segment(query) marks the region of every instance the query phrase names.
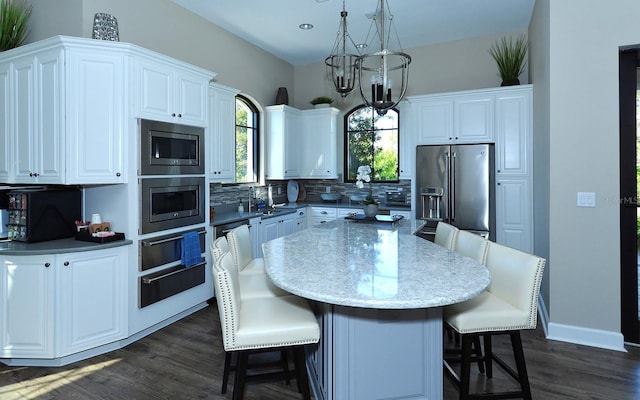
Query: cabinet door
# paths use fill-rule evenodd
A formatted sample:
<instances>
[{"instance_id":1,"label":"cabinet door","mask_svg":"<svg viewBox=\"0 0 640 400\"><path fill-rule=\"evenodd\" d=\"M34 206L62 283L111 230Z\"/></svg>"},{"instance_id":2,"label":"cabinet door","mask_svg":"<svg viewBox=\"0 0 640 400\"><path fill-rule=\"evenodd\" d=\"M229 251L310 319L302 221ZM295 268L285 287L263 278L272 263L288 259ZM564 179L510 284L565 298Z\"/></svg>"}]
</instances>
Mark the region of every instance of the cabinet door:
<instances>
[{"instance_id":1,"label":"cabinet door","mask_svg":"<svg viewBox=\"0 0 640 400\"><path fill-rule=\"evenodd\" d=\"M529 157L531 150L531 88L500 93L496 95L496 162L497 174L506 174L527 175L531 173L530 168L531 161Z\"/></svg>"},{"instance_id":2,"label":"cabinet door","mask_svg":"<svg viewBox=\"0 0 640 400\"><path fill-rule=\"evenodd\" d=\"M10 74L11 64L8 62L0 63L0 180L6 182L12 182L11 160L12 156L10 138L13 131L10 115L11 115L11 97Z\"/></svg>"},{"instance_id":3,"label":"cabinet door","mask_svg":"<svg viewBox=\"0 0 640 400\"><path fill-rule=\"evenodd\" d=\"M14 127L14 154L15 182L20 183L64 183L62 160L65 158L63 128L64 123L62 87L64 83L63 70L63 54L61 49L40 53L36 57L28 56L15 61L13 81L14 109L13 113Z\"/></svg>"},{"instance_id":4,"label":"cabinet door","mask_svg":"<svg viewBox=\"0 0 640 400\"><path fill-rule=\"evenodd\" d=\"M531 189L531 181L529 178L515 179L504 179L498 178L496 192L496 242L514 248L527 252L533 252L533 223Z\"/></svg>"},{"instance_id":5,"label":"cabinet door","mask_svg":"<svg viewBox=\"0 0 640 400\"><path fill-rule=\"evenodd\" d=\"M200 75L194 74L184 71L177 70L175 73L176 94L175 103L175 110L171 115L176 114L179 123L198 126L206 126L208 119L208 79L204 78Z\"/></svg>"},{"instance_id":6,"label":"cabinet door","mask_svg":"<svg viewBox=\"0 0 640 400\"><path fill-rule=\"evenodd\" d=\"M494 99L492 94L473 94L471 95L463 95L454 97L454 141L461 143L484 143L493 141Z\"/></svg>"},{"instance_id":7,"label":"cabinet door","mask_svg":"<svg viewBox=\"0 0 640 400\"><path fill-rule=\"evenodd\" d=\"M69 69L69 98L68 127L69 153L75 156L67 158L68 172L68 183L77 184L100 184L121 183L125 182L124 169L123 141L125 121L124 117L126 100L124 85L125 61L123 54L104 51L85 51L75 50L70 52Z\"/></svg>"},{"instance_id":8,"label":"cabinet door","mask_svg":"<svg viewBox=\"0 0 640 400\"><path fill-rule=\"evenodd\" d=\"M297 231L297 217L294 213L283 217L279 222L279 237L291 234Z\"/></svg>"},{"instance_id":9,"label":"cabinet door","mask_svg":"<svg viewBox=\"0 0 640 400\"><path fill-rule=\"evenodd\" d=\"M302 112L301 119L302 144L301 147L302 155L300 160L302 164L300 174L304 178L338 178L337 165L337 117L339 110L334 108L320 109L306 110Z\"/></svg>"},{"instance_id":10,"label":"cabinet door","mask_svg":"<svg viewBox=\"0 0 640 400\"><path fill-rule=\"evenodd\" d=\"M156 63L149 60L138 60L136 70L136 95L134 101L137 103L136 108L140 117L172 122L174 118L172 117L173 109L174 86L173 75L171 68L161 63Z\"/></svg>"},{"instance_id":11,"label":"cabinet door","mask_svg":"<svg viewBox=\"0 0 640 400\"><path fill-rule=\"evenodd\" d=\"M300 123L300 119L298 115L291 113L286 113L284 120L285 129L284 152L284 178L295 178L300 176L300 156L301 146Z\"/></svg>"},{"instance_id":12,"label":"cabinet door","mask_svg":"<svg viewBox=\"0 0 640 400\"><path fill-rule=\"evenodd\" d=\"M295 219L296 223L295 231L297 232L306 229L307 225L306 208L300 208L296 210L296 215Z\"/></svg>"},{"instance_id":13,"label":"cabinet door","mask_svg":"<svg viewBox=\"0 0 640 400\"><path fill-rule=\"evenodd\" d=\"M267 218L269 219L262 220L260 225L260 229L261 243L264 243L268 241L273 240L279 237L279 220L276 218Z\"/></svg>"},{"instance_id":14,"label":"cabinet door","mask_svg":"<svg viewBox=\"0 0 640 400\"><path fill-rule=\"evenodd\" d=\"M415 156L416 150L415 146L416 122L416 116L413 110L413 105L407 101L403 101L400 105L399 143L399 179L412 179L414 174L415 166Z\"/></svg>"},{"instance_id":15,"label":"cabinet door","mask_svg":"<svg viewBox=\"0 0 640 400\"><path fill-rule=\"evenodd\" d=\"M54 263L53 256L6 256L2 263L0 295L2 300L0 304L0 332L1 348L0 353L3 358L54 358L54 343L53 339L54 325Z\"/></svg>"},{"instance_id":16,"label":"cabinet door","mask_svg":"<svg viewBox=\"0 0 640 400\"><path fill-rule=\"evenodd\" d=\"M116 248L80 253L69 253L58 256L59 279L57 285L60 289L58 294L59 304L59 328L60 350L58 356L63 356L112 342L127 337L127 311L128 297L126 246Z\"/></svg>"},{"instance_id":17,"label":"cabinet door","mask_svg":"<svg viewBox=\"0 0 640 400\"><path fill-rule=\"evenodd\" d=\"M261 218L259 217L257 218L253 218L249 220L249 224L250 234L252 242L252 252L253 258L260 258L263 256L262 252L261 230L260 232Z\"/></svg>"},{"instance_id":18,"label":"cabinet door","mask_svg":"<svg viewBox=\"0 0 640 400\"><path fill-rule=\"evenodd\" d=\"M417 101L411 106L414 108L416 129L419 134L417 144L444 144L452 142L453 138L453 100L439 99L437 100L431 100Z\"/></svg>"},{"instance_id":19,"label":"cabinet door","mask_svg":"<svg viewBox=\"0 0 640 400\"><path fill-rule=\"evenodd\" d=\"M209 94L210 122L210 139L207 144L210 156L208 158L210 180L214 182L235 182L235 97L237 92L211 85Z\"/></svg>"}]
</instances>

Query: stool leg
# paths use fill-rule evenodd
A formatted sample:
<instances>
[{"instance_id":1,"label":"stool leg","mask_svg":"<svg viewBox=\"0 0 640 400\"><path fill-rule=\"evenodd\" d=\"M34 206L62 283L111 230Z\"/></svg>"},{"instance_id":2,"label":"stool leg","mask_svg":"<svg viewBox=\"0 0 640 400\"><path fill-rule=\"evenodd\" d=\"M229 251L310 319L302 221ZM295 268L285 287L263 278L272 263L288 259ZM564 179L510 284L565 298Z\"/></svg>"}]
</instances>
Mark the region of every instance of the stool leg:
<instances>
[{"instance_id":1,"label":"stool leg","mask_svg":"<svg viewBox=\"0 0 640 400\"><path fill-rule=\"evenodd\" d=\"M281 353L281 362L282 368L286 376L286 385L290 385L290 379L288 375L289 370L288 351L286 350L282 350Z\"/></svg>"},{"instance_id":2,"label":"stool leg","mask_svg":"<svg viewBox=\"0 0 640 400\"><path fill-rule=\"evenodd\" d=\"M483 335L484 349L484 361L486 372L486 376L491 379L493 375L492 370L493 372L492 364L493 366L492 340L492 335L488 334Z\"/></svg>"},{"instance_id":3,"label":"stool leg","mask_svg":"<svg viewBox=\"0 0 640 400\"><path fill-rule=\"evenodd\" d=\"M309 384L306 367L305 355L303 346L298 346L294 348L294 353L296 373L296 377L298 384L298 386L303 395L304 400L311 400Z\"/></svg>"},{"instance_id":4,"label":"stool leg","mask_svg":"<svg viewBox=\"0 0 640 400\"><path fill-rule=\"evenodd\" d=\"M459 400L466 400L469 398L470 382L470 369L471 360L472 346L474 339L474 334L462 334L461 337L461 364L460 383L460 387Z\"/></svg>"},{"instance_id":5,"label":"stool leg","mask_svg":"<svg viewBox=\"0 0 640 400\"><path fill-rule=\"evenodd\" d=\"M235 376L235 381L232 399L234 400L243 400L246 377L248 365L248 360L249 354L245 351L238 352L238 357Z\"/></svg>"},{"instance_id":6,"label":"stool leg","mask_svg":"<svg viewBox=\"0 0 640 400\"><path fill-rule=\"evenodd\" d=\"M475 336L473 340L473 353L477 361L478 368L480 373L484 373L485 372L484 363L482 357L482 349L480 340L480 336Z\"/></svg>"},{"instance_id":7,"label":"stool leg","mask_svg":"<svg viewBox=\"0 0 640 400\"><path fill-rule=\"evenodd\" d=\"M522 344L520 333L519 331L515 331L510 333L510 334L514 356L517 368L518 377L523 395L524 400L530 400L532 399L526 366Z\"/></svg>"},{"instance_id":8,"label":"stool leg","mask_svg":"<svg viewBox=\"0 0 640 400\"><path fill-rule=\"evenodd\" d=\"M231 353L226 351L225 356L225 361L223 375L222 385L221 394L225 394L227 390L228 380L230 371L231 357Z\"/></svg>"}]
</instances>

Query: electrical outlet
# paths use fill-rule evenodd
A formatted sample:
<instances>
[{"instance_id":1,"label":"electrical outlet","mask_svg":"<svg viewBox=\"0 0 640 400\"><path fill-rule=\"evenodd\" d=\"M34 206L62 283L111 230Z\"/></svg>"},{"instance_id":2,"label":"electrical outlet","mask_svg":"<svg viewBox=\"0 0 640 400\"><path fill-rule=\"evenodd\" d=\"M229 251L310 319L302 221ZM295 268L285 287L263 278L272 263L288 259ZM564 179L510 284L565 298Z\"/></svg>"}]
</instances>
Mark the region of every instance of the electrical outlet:
<instances>
[{"instance_id":1,"label":"electrical outlet","mask_svg":"<svg viewBox=\"0 0 640 400\"><path fill-rule=\"evenodd\" d=\"M596 202L595 193L593 192L578 192L577 195L577 206L580 207L594 207L596 206Z\"/></svg>"}]
</instances>

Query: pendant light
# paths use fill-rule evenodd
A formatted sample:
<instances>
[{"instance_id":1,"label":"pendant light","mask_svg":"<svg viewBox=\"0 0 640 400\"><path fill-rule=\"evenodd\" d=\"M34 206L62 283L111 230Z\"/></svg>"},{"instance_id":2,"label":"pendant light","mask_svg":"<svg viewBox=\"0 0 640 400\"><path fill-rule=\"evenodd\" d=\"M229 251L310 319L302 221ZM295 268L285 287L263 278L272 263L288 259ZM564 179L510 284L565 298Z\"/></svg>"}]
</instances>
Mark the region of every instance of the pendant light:
<instances>
[{"instance_id":1,"label":"pendant light","mask_svg":"<svg viewBox=\"0 0 640 400\"><path fill-rule=\"evenodd\" d=\"M408 67L411 61L411 57L402 51L397 33L393 22L393 18L386 0L380 0L376 11L372 16L372 28L375 24L375 36L379 41L379 51L362 55L356 58L356 67L358 75L360 92L366 105L374 108L379 115L384 115L390 109L396 107L403 98L406 92L408 80ZM398 50L394 51L389 48L392 31L398 43Z\"/></svg>"},{"instance_id":2,"label":"pendant light","mask_svg":"<svg viewBox=\"0 0 640 400\"><path fill-rule=\"evenodd\" d=\"M325 59L325 63L327 68L327 75L330 76L337 92L344 98L354 89L356 77L356 63L358 55L348 52L347 47L349 43L357 52L357 47L349 35L347 29L347 12L345 8L345 1L343 0L343 8L340 14L340 23L336 39L330 56Z\"/></svg>"}]
</instances>

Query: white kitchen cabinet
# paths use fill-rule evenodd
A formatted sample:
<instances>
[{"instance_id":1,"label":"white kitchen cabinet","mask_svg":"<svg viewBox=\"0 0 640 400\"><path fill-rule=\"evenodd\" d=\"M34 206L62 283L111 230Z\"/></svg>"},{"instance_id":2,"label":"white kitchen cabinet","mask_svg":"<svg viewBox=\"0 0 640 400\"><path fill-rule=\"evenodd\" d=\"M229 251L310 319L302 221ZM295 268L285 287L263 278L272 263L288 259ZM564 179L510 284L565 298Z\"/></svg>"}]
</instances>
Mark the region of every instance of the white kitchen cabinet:
<instances>
[{"instance_id":1,"label":"white kitchen cabinet","mask_svg":"<svg viewBox=\"0 0 640 400\"><path fill-rule=\"evenodd\" d=\"M125 70L126 60L121 51L111 51L107 49L75 49L69 52L67 68L68 72L68 98L67 123L68 141L66 163L68 167L67 183L82 184L105 184L125 182L124 161L125 111L128 102L125 87Z\"/></svg>"},{"instance_id":2,"label":"white kitchen cabinet","mask_svg":"<svg viewBox=\"0 0 640 400\"><path fill-rule=\"evenodd\" d=\"M209 121L210 125L209 134L206 143L208 150L207 162L210 181L215 182L235 182L235 133L235 98L240 91L217 84L210 84L209 89L209 104L210 114Z\"/></svg>"},{"instance_id":3,"label":"white kitchen cabinet","mask_svg":"<svg viewBox=\"0 0 640 400\"><path fill-rule=\"evenodd\" d=\"M307 228L307 224L306 207L296 208L296 216L294 217L295 223L294 232L298 232Z\"/></svg>"},{"instance_id":4,"label":"white kitchen cabinet","mask_svg":"<svg viewBox=\"0 0 640 400\"><path fill-rule=\"evenodd\" d=\"M49 359L62 357L123 339L127 336L128 278L127 248L123 246L108 249L53 255L29 256L6 256L2 265L0 295L3 300L0 312L0 337L2 341L1 358L28 358Z\"/></svg>"},{"instance_id":5,"label":"white kitchen cabinet","mask_svg":"<svg viewBox=\"0 0 640 400\"><path fill-rule=\"evenodd\" d=\"M11 125L12 121L10 117L11 108L10 74L11 63L0 63L0 180L7 182L9 180L11 171L10 167L11 133L13 130Z\"/></svg>"},{"instance_id":6,"label":"white kitchen cabinet","mask_svg":"<svg viewBox=\"0 0 640 400\"><path fill-rule=\"evenodd\" d=\"M409 101L404 101L400 103L399 107L401 119L399 125L399 179L413 179L415 173L416 141L415 135L416 131L415 126L415 122L414 109Z\"/></svg>"},{"instance_id":7,"label":"white kitchen cabinet","mask_svg":"<svg viewBox=\"0 0 640 400\"><path fill-rule=\"evenodd\" d=\"M533 208L532 133L532 85L524 85L502 90L496 92L496 207L496 242L527 252L533 252Z\"/></svg>"},{"instance_id":8,"label":"white kitchen cabinet","mask_svg":"<svg viewBox=\"0 0 640 400\"><path fill-rule=\"evenodd\" d=\"M261 244L262 246L260 226L261 217L257 217L249 219L249 227L252 244L252 252L253 258L262 258L262 251Z\"/></svg>"},{"instance_id":9,"label":"white kitchen cabinet","mask_svg":"<svg viewBox=\"0 0 640 400\"><path fill-rule=\"evenodd\" d=\"M311 207L307 207L307 225L309 227L334 220L337 218L337 209L332 207L321 207L313 206Z\"/></svg>"},{"instance_id":10,"label":"white kitchen cabinet","mask_svg":"<svg viewBox=\"0 0 640 400\"><path fill-rule=\"evenodd\" d=\"M2 262L0 296L2 300L0 310L0 331L1 349L0 353L2 358L54 358L54 270L55 256L6 256Z\"/></svg>"},{"instance_id":11,"label":"white kitchen cabinet","mask_svg":"<svg viewBox=\"0 0 640 400\"><path fill-rule=\"evenodd\" d=\"M495 101L492 93L484 91L468 91L464 92L408 97L411 103L414 127L417 134L417 145L464 143L488 143L494 141L494 113Z\"/></svg>"},{"instance_id":12,"label":"white kitchen cabinet","mask_svg":"<svg viewBox=\"0 0 640 400\"><path fill-rule=\"evenodd\" d=\"M301 112L301 130L302 134L301 153L301 166L300 177L311 179L319 178L328 179L334 179L338 177L337 152L337 118L339 110L335 108L308 109Z\"/></svg>"},{"instance_id":13,"label":"white kitchen cabinet","mask_svg":"<svg viewBox=\"0 0 640 400\"><path fill-rule=\"evenodd\" d=\"M503 244L507 246L527 252L533 252L533 234L532 230L533 220L532 209L531 180L525 177L520 179L514 178L502 178L498 177L496 189L496 242Z\"/></svg>"},{"instance_id":14,"label":"white kitchen cabinet","mask_svg":"<svg viewBox=\"0 0 640 400\"><path fill-rule=\"evenodd\" d=\"M210 76L205 73L185 64L163 57L154 58L138 56L135 60L135 109L138 117L195 126L206 127L208 116L208 92Z\"/></svg>"},{"instance_id":15,"label":"white kitchen cabinet","mask_svg":"<svg viewBox=\"0 0 640 400\"><path fill-rule=\"evenodd\" d=\"M531 114L532 110L532 87L528 85L524 87L496 93L496 173L502 175L530 175L532 146L531 128L532 120Z\"/></svg>"},{"instance_id":16,"label":"white kitchen cabinet","mask_svg":"<svg viewBox=\"0 0 640 400\"><path fill-rule=\"evenodd\" d=\"M11 183L42 183L59 184L64 183L64 167L61 161L65 158L64 125L65 120L64 109L64 54L62 48L56 47L35 53L29 53L12 60L11 86L12 100L14 106L10 117L13 121L13 150L10 155L13 171Z\"/></svg>"},{"instance_id":17,"label":"white kitchen cabinet","mask_svg":"<svg viewBox=\"0 0 640 400\"><path fill-rule=\"evenodd\" d=\"M127 309L128 305L127 286L127 255L126 246L117 248L77 253L58 254L56 263L58 309L56 314L58 346L57 356L68 355L122 339L127 336Z\"/></svg>"},{"instance_id":18,"label":"white kitchen cabinet","mask_svg":"<svg viewBox=\"0 0 640 400\"><path fill-rule=\"evenodd\" d=\"M302 135L300 125L300 111L292 107L284 105L266 106L266 152L267 156L265 177L269 179L281 179L296 178L300 176L301 160L301 151Z\"/></svg>"},{"instance_id":19,"label":"white kitchen cabinet","mask_svg":"<svg viewBox=\"0 0 640 400\"><path fill-rule=\"evenodd\" d=\"M260 230L261 244L295 232L297 231L298 223L298 213L293 213L291 214L286 214L274 217L262 219L260 226Z\"/></svg>"},{"instance_id":20,"label":"white kitchen cabinet","mask_svg":"<svg viewBox=\"0 0 640 400\"><path fill-rule=\"evenodd\" d=\"M128 102L125 90L126 53L120 44L104 44L86 39L55 37L44 41L0 53L0 71L8 71L8 89L4 92L12 106L7 114L9 121L3 121L4 135L9 135L10 150L3 153L4 161L9 167L7 183L48 184L107 184L124 182L124 115Z\"/></svg>"}]
</instances>

